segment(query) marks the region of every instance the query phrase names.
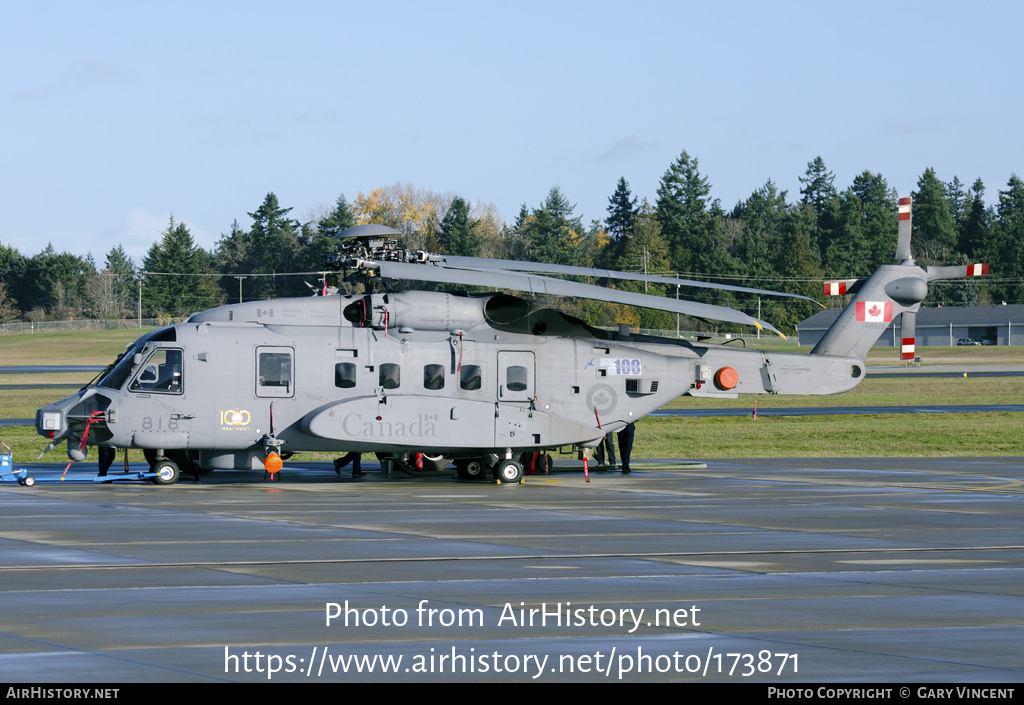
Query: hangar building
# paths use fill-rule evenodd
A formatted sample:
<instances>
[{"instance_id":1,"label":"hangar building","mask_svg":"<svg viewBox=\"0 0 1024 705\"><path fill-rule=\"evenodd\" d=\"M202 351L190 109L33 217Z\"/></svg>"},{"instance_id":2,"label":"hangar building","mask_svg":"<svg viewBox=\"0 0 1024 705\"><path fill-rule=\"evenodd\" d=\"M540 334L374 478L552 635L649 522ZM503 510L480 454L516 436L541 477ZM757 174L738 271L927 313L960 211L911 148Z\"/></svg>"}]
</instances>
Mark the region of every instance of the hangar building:
<instances>
[{"instance_id":1,"label":"hangar building","mask_svg":"<svg viewBox=\"0 0 1024 705\"><path fill-rule=\"evenodd\" d=\"M916 324L916 347L957 345L961 339L969 339L984 344L1011 345L1024 345L1024 305L1003 305L997 306L947 307L922 307L918 312ZM814 346L840 314L841 309L822 310L797 325L799 346ZM900 317L896 316L876 342L876 346L898 347Z\"/></svg>"}]
</instances>

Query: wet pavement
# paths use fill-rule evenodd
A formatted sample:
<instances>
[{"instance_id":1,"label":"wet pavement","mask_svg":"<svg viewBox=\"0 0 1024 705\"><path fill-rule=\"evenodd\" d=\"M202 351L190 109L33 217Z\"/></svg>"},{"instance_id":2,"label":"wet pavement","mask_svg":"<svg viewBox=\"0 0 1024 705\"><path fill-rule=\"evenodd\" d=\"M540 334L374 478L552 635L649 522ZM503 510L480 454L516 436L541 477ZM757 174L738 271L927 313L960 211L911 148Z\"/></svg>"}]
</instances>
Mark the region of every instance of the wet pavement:
<instances>
[{"instance_id":1,"label":"wet pavement","mask_svg":"<svg viewBox=\"0 0 1024 705\"><path fill-rule=\"evenodd\" d=\"M219 472L164 488L147 483L0 485L0 669L6 682L530 681L1015 682L1024 676L1024 458L882 459L713 460L692 466L676 461L636 462L633 474L564 472L528 478L520 485L381 475L373 462L365 479L338 478L326 463L286 465L283 481L267 482L256 472ZM55 479L63 467L25 464L37 477Z\"/></svg>"}]
</instances>

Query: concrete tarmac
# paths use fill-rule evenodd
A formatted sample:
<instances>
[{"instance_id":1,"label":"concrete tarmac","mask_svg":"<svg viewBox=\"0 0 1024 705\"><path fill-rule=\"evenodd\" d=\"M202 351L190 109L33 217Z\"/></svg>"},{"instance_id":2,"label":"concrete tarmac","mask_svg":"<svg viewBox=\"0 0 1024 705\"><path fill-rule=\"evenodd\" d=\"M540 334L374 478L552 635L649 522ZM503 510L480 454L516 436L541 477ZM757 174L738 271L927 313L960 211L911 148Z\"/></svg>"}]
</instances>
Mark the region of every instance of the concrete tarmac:
<instances>
[{"instance_id":1,"label":"concrete tarmac","mask_svg":"<svg viewBox=\"0 0 1024 705\"><path fill-rule=\"evenodd\" d=\"M373 462L365 479L337 478L327 464L286 464L283 481L265 482L257 472L214 472L197 484L0 484L0 681L21 683L94 682L609 681L854 682L1021 682L1024 665L1024 458L708 460L705 467L673 461L635 462L633 474L560 472L514 485L381 475ZM56 477L60 468L26 465L38 478Z\"/></svg>"}]
</instances>

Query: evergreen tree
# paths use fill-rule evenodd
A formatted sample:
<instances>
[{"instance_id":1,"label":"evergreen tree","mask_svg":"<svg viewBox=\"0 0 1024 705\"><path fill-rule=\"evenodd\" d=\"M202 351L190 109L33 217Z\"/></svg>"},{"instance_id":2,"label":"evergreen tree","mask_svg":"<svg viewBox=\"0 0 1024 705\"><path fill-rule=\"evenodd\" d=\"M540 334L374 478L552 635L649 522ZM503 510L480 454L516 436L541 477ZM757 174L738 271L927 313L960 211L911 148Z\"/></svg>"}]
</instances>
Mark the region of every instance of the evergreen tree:
<instances>
[{"instance_id":1,"label":"evergreen tree","mask_svg":"<svg viewBox=\"0 0 1024 705\"><path fill-rule=\"evenodd\" d=\"M445 214L439 226L438 239L442 253L472 257L479 256L481 248L480 238L476 231L476 223L469 218L469 206L463 198L455 197Z\"/></svg>"},{"instance_id":2,"label":"evergreen tree","mask_svg":"<svg viewBox=\"0 0 1024 705\"><path fill-rule=\"evenodd\" d=\"M957 244L956 230L950 213L945 184L936 177L934 169L929 166L918 180L918 190L913 193L913 215L912 254L926 264L943 264L952 260Z\"/></svg>"},{"instance_id":3,"label":"evergreen tree","mask_svg":"<svg viewBox=\"0 0 1024 705\"><path fill-rule=\"evenodd\" d=\"M125 311L134 311L136 307L132 304L137 300L138 274L137 269L122 245L118 244L107 253L105 265L105 271L109 273L112 278L112 283L110 289L112 300L119 308Z\"/></svg>"},{"instance_id":4,"label":"evergreen tree","mask_svg":"<svg viewBox=\"0 0 1024 705\"><path fill-rule=\"evenodd\" d=\"M6 284L0 281L0 323L4 323L12 321L19 317L21 313L14 298L8 293Z\"/></svg>"},{"instance_id":5,"label":"evergreen tree","mask_svg":"<svg viewBox=\"0 0 1024 705\"><path fill-rule=\"evenodd\" d=\"M867 247L863 231L863 205L851 187L843 192L836 200L833 212L829 241L824 258L823 273L828 277L837 277L864 274Z\"/></svg>"},{"instance_id":6,"label":"evergreen tree","mask_svg":"<svg viewBox=\"0 0 1024 705\"><path fill-rule=\"evenodd\" d=\"M254 220L249 233L253 266L251 272L265 274L286 274L295 271L299 245L297 235L299 228L299 222L286 216L293 208L281 208L276 194L272 192L267 194L263 203L255 212L247 214ZM291 294L304 293L301 282L286 279L273 277L257 277L253 287L257 298L275 298Z\"/></svg>"},{"instance_id":7,"label":"evergreen tree","mask_svg":"<svg viewBox=\"0 0 1024 705\"><path fill-rule=\"evenodd\" d=\"M558 186L553 186L541 207L534 209L517 227L521 228L525 246L532 259L542 262L571 265L580 264L580 246L585 234L580 218L573 215L575 206L568 201Z\"/></svg>"},{"instance_id":8,"label":"evergreen tree","mask_svg":"<svg viewBox=\"0 0 1024 705\"><path fill-rule=\"evenodd\" d=\"M1008 303L1019 303L1024 301L1024 224L1024 182L1014 173L1009 179L1006 190L1000 191L995 220L993 225L994 235L991 251L997 255L992 260L1000 278L1009 278L1017 280L991 287L997 296Z\"/></svg>"},{"instance_id":9,"label":"evergreen tree","mask_svg":"<svg viewBox=\"0 0 1024 705\"><path fill-rule=\"evenodd\" d=\"M152 314L168 314L182 316L192 312L209 308L217 303L218 293L212 275L211 256L195 243L186 225L175 221L172 214L167 230L161 233L162 239L151 246L143 262L146 275L143 287L143 305Z\"/></svg>"},{"instance_id":10,"label":"evergreen tree","mask_svg":"<svg viewBox=\"0 0 1024 705\"><path fill-rule=\"evenodd\" d=\"M0 244L0 279L7 287L6 294L11 306L20 310L24 310L28 297L27 293L24 289L28 261L15 247Z\"/></svg>"},{"instance_id":11,"label":"evergreen tree","mask_svg":"<svg viewBox=\"0 0 1024 705\"><path fill-rule=\"evenodd\" d=\"M669 254L668 245L661 234L661 227L653 208L645 199L636 214L631 234L623 244L623 252L615 266L617 270L647 274L653 274L662 270ZM646 329L663 329L675 328L676 315L668 312L651 309L642 308L638 310L635 324L631 321L624 321ZM620 281L615 284L621 289L658 296L674 295L676 291L668 292L667 285L644 282Z\"/></svg>"},{"instance_id":12,"label":"evergreen tree","mask_svg":"<svg viewBox=\"0 0 1024 705\"><path fill-rule=\"evenodd\" d=\"M637 197L631 197L629 185L624 177L620 177L615 192L609 199L609 204L607 208L608 216L606 220L607 230L614 242L618 243L629 237L632 233L637 214Z\"/></svg>"},{"instance_id":13,"label":"evergreen tree","mask_svg":"<svg viewBox=\"0 0 1024 705\"><path fill-rule=\"evenodd\" d=\"M58 320L80 317L85 301L90 278L96 276L95 270L86 259L68 252L57 253L51 243L42 252L27 261L22 290L25 300L20 299L22 310L35 311L32 318L41 318L40 313L44 311Z\"/></svg>"},{"instance_id":14,"label":"evergreen tree","mask_svg":"<svg viewBox=\"0 0 1024 705\"><path fill-rule=\"evenodd\" d=\"M964 192L964 187L957 176L954 176L953 180L946 185L946 192L949 212L959 239L965 224L969 211L970 205L968 201L968 194Z\"/></svg>"},{"instance_id":15,"label":"evergreen tree","mask_svg":"<svg viewBox=\"0 0 1024 705\"><path fill-rule=\"evenodd\" d=\"M222 234L215 251L214 260L216 268L219 272L224 273L238 274L251 272L250 265L250 242L247 234L240 226L236 218L232 223L230 232L226 235ZM237 295L239 302L246 297L239 292L245 280L238 279L234 276L225 276L220 279L219 285L227 300L234 301Z\"/></svg>"},{"instance_id":16,"label":"evergreen tree","mask_svg":"<svg viewBox=\"0 0 1024 705\"><path fill-rule=\"evenodd\" d=\"M504 226L501 233L502 247L504 258L513 259L524 261L534 259L528 238L528 230L532 217L527 206L523 202L512 226Z\"/></svg>"},{"instance_id":17,"label":"evergreen tree","mask_svg":"<svg viewBox=\"0 0 1024 705\"><path fill-rule=\"evenodd\" d=\"M726 258L719 238L723 214L717 200L710 200L710 181L699 173L697 158L692 159L684 149L679 158L665 171L657 192L656 215L671 251L671 267L677 271L692 271L704 273L715 273L723 271Z\"/></svg>"},{"instance_id":18,"label":"evergreen tree","mask_svg":"<svg viewBox=\"0 0 1024 705\"><path fill-rule=\"evenodd\" d=\"M317 222L317 231L319 235L332 238L335 237L345 230L356 225L356 218L351 208L345 198L344 194L340 194L338 198L334 209L328 215Z\"/></svg>"},{"instance_id":19,"label":"evergreen tree","mask_svg":"<svg viewBox=\"0 0 1024 705\"><path fill-rule=\"evenodd\" d=\"M801 204L810 208L818 220L825 214L828 205L838 196L834 185L834 174L826 169L823 159L818 155L813 161L809 162L804 176L798 179L802 185L800 192L802 197Z\"/></svg>"},{"instance_id":20,"label":"evergreen tree","mask_svg":"<svg viewBox=\"0 0 1024 705\"><path fill-rule=\"evenodd\" d=\"M823 159L819 156L808 163L805 175L798 178L802 185L801 189L800 214L805 223L804 230L813 246L818 249L821 260L826 260L829 248L833 246L834 232L841 227L837 221L839 214L838 196L834 184L834 174L826 169Z\"/></svg>"},{"instance_id":21,"label":"evergreen tree","mask_svg":"<svg viewBox=\"0 0 1024 705\"><path fill-rule=\"evenodd\" d=\"M854 179L851 189L860 201L862 222L863 251L857 270L839 276L867 275L874 271L879 265L891 263L894 259L897 234L897 196L890 188L882 175L864 171Z\"/></svg>"},{"instance_id":22,"label":"evergreen tree","mask_svg":"<svg viewBox=\"0 0 1024 705\"><path fill-rule=\"evenodd\" d=\"M974 183L967 195L967 214L963 227L960 231L960 238L958 242L958 250L968 256L972 263L976 263L979 258L987 257L990 240L990 214L984 202L985 186L979 177Z\"/></svg>"},{"instance_id":23,"label":"evergreen tree","mask_svg":"<svg viewBox=\"0 0 1024 705\"><path fill-rule=\"evenodd\" d=\"M234 222L231 233L220 240L215 256L221 271L231 275L263 274L244 280L244 298L251 300L300 295L309 293L304 284L296 277L267 275L285 275L304 270L301 265L309 263L300 256L299 222L286 216L293 209L280 207L276 194L270 192L256 211L248 214L253 220L253 226L247 233ZM237 296L238 280L232 275L221 279L221 287L230 298Z\"/></svg>"},{"instance_id":24,"label":"evergreen tree","mask_svg":"<svg viewBox=\"0 0 1024 705\"><path fill-rule=\"evenodd\" d=\"M799 211L791 211L779 250L775 254L774 267L784 278L804 281L794 281L787 286L787 291L815 298L821 297L821 269L818 249L812 244L809 233L810 227ZM765 316L780 329L795 330L795 325L818 310L816 305L801 301L782 301L772 300Z\"/></svg>"},{"instance_id":25,"label":"evergreen tree","mask_svg":"<svg viewBox=\"0 0 1024 705\"><path fill-rule=\"evenodd\" d=\"M300 238L300 249L294 263L295 271L311 271L320 270L323 266L323 258L336 252L339 244L337 236L349 228L356 225L356 218L342 193L337 199L334 209L315 223L307 223L302 226Z\"/></svg>"},{"instance_id":26,"label":"evergreen tree","mask_svg":"<svg viewBox=\"0 0 1024 705\"><path fill-rule=\"evenodd\" d=\"M787 191L779 192L775 184L769 179L764 186L757 190L745 201L738 204L731 215L732 219L739 220L742 224L736 255L745 275L754 278L753 287L771 288L769 280L777 276L771 261L772 254L780 248L788 215L788 207L786 203Z\"/></svg>"}]
</instances>

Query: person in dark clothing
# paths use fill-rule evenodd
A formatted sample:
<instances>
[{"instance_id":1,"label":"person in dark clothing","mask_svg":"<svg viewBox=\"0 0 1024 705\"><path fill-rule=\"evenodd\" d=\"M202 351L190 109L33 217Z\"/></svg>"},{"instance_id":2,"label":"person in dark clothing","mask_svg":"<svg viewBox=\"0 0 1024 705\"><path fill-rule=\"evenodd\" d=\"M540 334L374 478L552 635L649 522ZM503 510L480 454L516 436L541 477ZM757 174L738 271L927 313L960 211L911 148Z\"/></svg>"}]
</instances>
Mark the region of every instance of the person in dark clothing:
<instances>
[{"instance_id":1,"label":"person in dark clothing","mask_svg":"<svg viewBox=\"0 0 1024 705\"><path fill-rule=\"evenodd\" d=\"M340 476L340 470L352 462L352 478L362 477L363 473L361 470L361 453L350 452L343 457L335 459L334 464L335 473Z\"/></svg>"},{"instance_id":2,"label":"person in dark clothing","mask_svg":"<svg viewBox=\"0 0 1024 705\"><path fill-rule=\"evenodd\" d=\"M104 446L99 446L98 451L99 477L105 477L115 458L117 450L116 448Z\"/></svg>"},{"instance_id":3,"label":"person in dark clothing","mask_svg":"<svg viewBox=\"0 0 1024 705\"><path fill-rule=\"evenodd\" d=\"M629 423L623 429L618 432L618 438L621 462L622 462L622 474L630 474L630 458L634 439L635 429L634 423Z\"/></svg>"},{"instance_id":4,"label":"person in dark clothing","mask_svg":"<svg viewBox=\"0 0 1024 705\"><path fill-rule=\"evenodd\" d=\"M595 458L598 464L603 466L607 465L607 469L612 470L616 470L616 461L614 441L614 436L611 432L603 437L601 441L595 449Z\"/></svg>"}]
</instances>

